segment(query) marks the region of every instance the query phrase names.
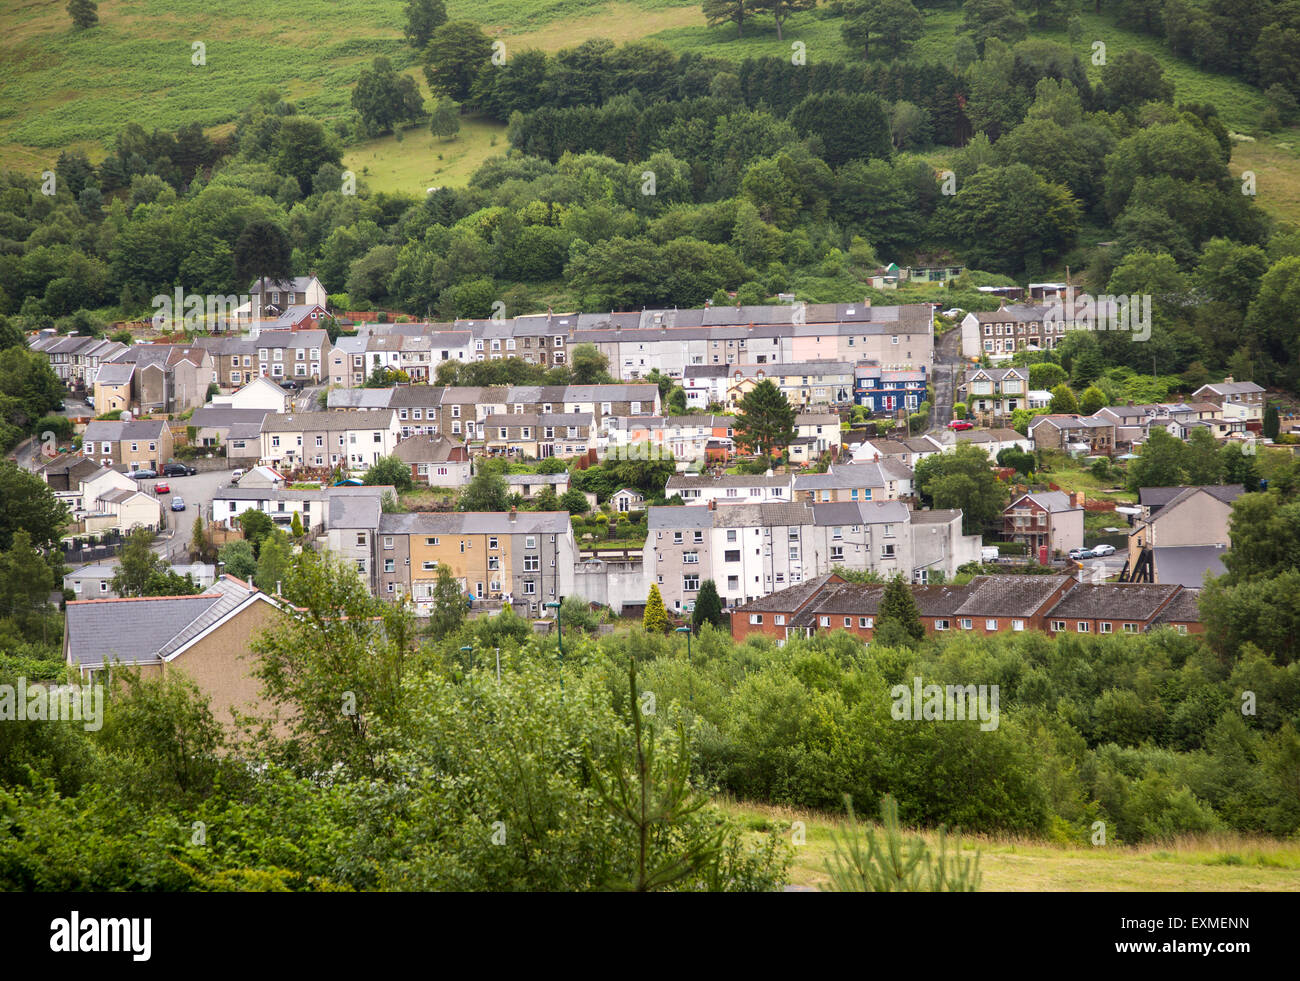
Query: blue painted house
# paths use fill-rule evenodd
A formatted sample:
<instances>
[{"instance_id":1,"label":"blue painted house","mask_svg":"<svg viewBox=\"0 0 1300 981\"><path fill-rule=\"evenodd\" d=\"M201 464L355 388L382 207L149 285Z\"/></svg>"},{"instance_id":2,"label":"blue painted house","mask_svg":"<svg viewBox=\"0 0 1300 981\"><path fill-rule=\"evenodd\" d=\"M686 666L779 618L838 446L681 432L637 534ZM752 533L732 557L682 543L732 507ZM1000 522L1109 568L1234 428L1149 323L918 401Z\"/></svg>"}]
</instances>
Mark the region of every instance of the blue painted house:
<instances>
[{"instance_id":1,"label":"blue painted house","mask_svg":"<svg viewBox=\"0 0 1300 981\"><path fill-rule=\"evenodd\" d=\"M858 363L855 370L854 401L874 412L892 413L902 408L915 412L926 398L927 374L925 369L882 369L879 364L868 362Z\"/></svg>"}]
</instances>

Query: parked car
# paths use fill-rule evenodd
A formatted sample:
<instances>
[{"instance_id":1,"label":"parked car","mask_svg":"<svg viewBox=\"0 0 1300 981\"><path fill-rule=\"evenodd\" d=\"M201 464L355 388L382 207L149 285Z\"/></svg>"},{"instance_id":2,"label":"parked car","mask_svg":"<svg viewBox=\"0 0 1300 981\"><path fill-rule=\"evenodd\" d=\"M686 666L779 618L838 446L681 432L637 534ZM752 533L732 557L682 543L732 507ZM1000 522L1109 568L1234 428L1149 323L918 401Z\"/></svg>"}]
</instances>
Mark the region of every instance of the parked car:
<instances>
[{"instance_id":1,"label":"parked car","mask_svg":"<svg viewBox=\"0 0 1300 981\"><path fill-rule=\"evenodd\" d=\"M94 409L95 404L93 396L87 396L85 399L85 404L90 407Z\"/></svg>"},{"instance_id":2,"label":"parked car","mask_svg":"<svg viewBox=\"0 0 1300 981\"><path fill-rule=\"evenodd\" d=\"M194 468L180 463L168 463L162 467L161 472L163 476L172 477L179 477L196 475L198 471Z\"/></svg>"},{"instance_id":3,"label":"parked car","mask_svg":"<svg viewBox=\"0 0 1300 981\"><path fill-rule=\"evenodd\" d=\"M1116 550L1114 546L1107 544L1100 544L1092 547L1091 551L1095 557L1099 557L1113 555Z\"/></svg>"},{"instance_id":4,"label":"parked car","mask_svg":"<svg viewBox=\"0 0 1300 981\"><path fill-rule=\"evenodd\" d=\"M955 419L948 423L948 428L955 430L966 430L974 428L974 424L966 420Z\"/></svg>"},{"instance_id":5,"label":"parked car","mask_svg":"<svg viewBox=\"0 0 1300 981\"><path fill-rule=\"evenodd\" d=\"M161 495L170 493L170 486L165 482L160 482L154 485L154 489L155 493Z\"/></svg>"},{"instance_id":6,"label":"parked car","mask_svg":"<svg viewBox=\"0 0 1300 981\"><path fill-rule=\"evenodd\" d=\"M954 318L960 316L964 311L959 308L952 308L942 312L943 317Z\"/></svg>"},{"instance_id":7,"label":"parked car","mask_svg":"<svg viewBox=\"0 0 1300 981\"><path fill-rule=\"evenodd\" d=\"M285 379L279 383L282 388L289 390L295 390L298 386L297 382L290 379Z\"/></svg>"},{"instance_id":8,"label":"parked car","mask_svg":"<svg viewBox=\"0 0 1300 981\"><path fill-rule=\"evenodd\" d=\"M182 497L178 495L172 497L170 507L173 512L186 511L186 505Z\"/></svg>"},{"instance_id":9,"label":"parked car","mask_svg":"<svg viewBox=\"0 0 1300 981\"><path fill-rule=\"evenodd\" d=\"M245 474L245 470L241 468L236 468L231 475L231 480L232 484L237 484L240 479Z\"/></svg>"},{"instance_id":10,"label":"parked car","mask_svg":"<svg viewBox=\"0 0 1300 981\"><path fill-rule=\"evenodd\" d=\"M1094 552L1090 549L1086 548L1076 548L1069 551L1068 555L1071 560L1083 560L1096 557Z\"/></svg>"},{"instance_id":11,"label":"parked car","mask_svg":"<svg viewBox=\"0 0 1300 981\"><path fill-rule=\"evenodd\" d=\"M132 471L127 474L128 477L135 480L150 479L154 479L158 476L157 472L151 469L140 469Z\"/></svg>"}]
</instances>

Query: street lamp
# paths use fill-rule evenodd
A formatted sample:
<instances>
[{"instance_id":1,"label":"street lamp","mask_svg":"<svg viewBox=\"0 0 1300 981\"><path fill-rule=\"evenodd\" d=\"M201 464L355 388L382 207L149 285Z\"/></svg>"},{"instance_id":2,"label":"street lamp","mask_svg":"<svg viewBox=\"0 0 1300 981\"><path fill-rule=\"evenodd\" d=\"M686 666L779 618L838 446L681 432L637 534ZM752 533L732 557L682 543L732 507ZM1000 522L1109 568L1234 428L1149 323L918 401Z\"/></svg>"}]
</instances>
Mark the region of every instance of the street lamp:
<instances>
[{"instance_id":1,"label":"street lamp","mask_svg":"<svg viewBox=\"0 0 1300 981\"><path fill-rule=\"evenodd\" d=\"M685 633L687 641L688 669L689 698L693 703L693 671L690 670L692 664L690 648L691 648L691 641L692 629L687 626L675 628L676 633Z\"/></svg>"},{"instance_id":2,"label":"street lamp","mask_svg":"<svg viewBox=\"0 0 1300 981\"><path fill-rule=\"evenodd\" d=\"M562 620L561 613L561 602L553 602L543 603L545 608L554 609L557 623L557 635L559 656L561 667L563 662ZM561 686L562 684L562 674L561 676Z\"/></svg>"}]
</instances>

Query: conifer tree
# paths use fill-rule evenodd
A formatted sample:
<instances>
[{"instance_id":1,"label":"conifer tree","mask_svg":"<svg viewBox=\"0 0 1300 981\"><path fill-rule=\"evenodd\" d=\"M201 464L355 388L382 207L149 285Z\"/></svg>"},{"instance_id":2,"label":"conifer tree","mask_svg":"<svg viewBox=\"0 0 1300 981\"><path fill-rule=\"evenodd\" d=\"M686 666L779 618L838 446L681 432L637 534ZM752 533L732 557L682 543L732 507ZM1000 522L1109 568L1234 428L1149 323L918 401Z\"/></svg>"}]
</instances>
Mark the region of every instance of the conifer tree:
<instances>
[{"instance_id":1,"label":"conifer tree","mask_svg":"<svg viewBox=\"0 0 1300 981\"><path fill-rule=\"evenodd\" d=\"M878 629L888 623L896 624L908 636L917 641L924 637L925 631L915 599L909 587L900 576L895 576L886 586L881 602L877 621Z\"/></svg>"},{"instance_id":2,"label":"conifer tree","mask_svg":"<svg viewBox=\"0 0 1300 981\"><path fill-rule=\"evenodd\" d=\"M716 585L712 579L707 579L701 585L692 615L692 626L697 632L704 623L709 623L720 628L725 626L721 600L717 591Z\"/></svg>"},{"instance_id":3,"label":"conifer tree","mask_svg":"<svg viewBox=\"0 0 1300 981\"><path fill-rule=\"evenodd\" d=\"M643 628L649 633L666 633L669 626L668 615L657 585L652 583L643 617Z\"/></svg>"}]
</instances>

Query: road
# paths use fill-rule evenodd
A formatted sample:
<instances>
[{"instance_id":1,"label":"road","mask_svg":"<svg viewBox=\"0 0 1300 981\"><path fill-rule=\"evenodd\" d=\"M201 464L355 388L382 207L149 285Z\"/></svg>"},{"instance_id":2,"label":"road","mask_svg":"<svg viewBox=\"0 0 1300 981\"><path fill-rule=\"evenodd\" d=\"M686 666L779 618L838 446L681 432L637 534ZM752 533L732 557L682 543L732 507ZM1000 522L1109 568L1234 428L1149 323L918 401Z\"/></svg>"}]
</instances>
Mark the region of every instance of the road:
<instances>
[{"instance_id":1,"label":"road","mask_svg":"<svg viewBox=\"0 0 1300 981\"><path fill-rule=\"evenodd\" d=\"M213 496L221 488L229 484L232 470L202 472L192 476L138 481L141 489L154 493L158 483L170 486L170 493L157 495L163 504L165 524L173 533L170 539L161 538L154 549L170 561L186 561L194 518L201 513L206 524L211 521ZM186 503L186 511L174 512L170 510L171 499L178 494Z\"/></svg>"},{"instance_id":2,"label":"road","mask_svg":"<svg viewBox=\"0 0 1300 981\"><path fill-rule=\"evenodd\" d=\"M933 376L934 395L930 415L930 432L944 430L951 419L954 399L954 381L961 368L961 354L960 350L961 328L955 328L938 337L935 345Z\"/></svg>"}]
</instances>

